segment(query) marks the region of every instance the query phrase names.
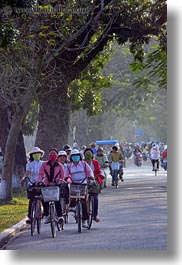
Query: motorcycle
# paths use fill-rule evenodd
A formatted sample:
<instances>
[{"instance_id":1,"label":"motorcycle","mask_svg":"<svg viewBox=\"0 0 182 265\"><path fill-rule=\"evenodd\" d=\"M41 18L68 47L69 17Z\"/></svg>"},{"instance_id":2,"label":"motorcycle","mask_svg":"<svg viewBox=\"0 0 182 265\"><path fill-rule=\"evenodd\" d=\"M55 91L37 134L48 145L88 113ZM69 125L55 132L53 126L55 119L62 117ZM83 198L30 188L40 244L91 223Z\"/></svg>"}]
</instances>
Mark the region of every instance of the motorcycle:
<instances>
[{"instance_id":1,"label":"motorcycle","mask_svg":"<svg viewBox=\"0 0 182 265\"><path fill-rule=\"evenodd\" d=\"M137 167L141 167L142 163L142 154L140 153L136 153L135 155L135 159L134 160L135 164Z\"/></svg>"},{"instance_id":2,"label":"motorcycle","mask_svg":"<svg viewBox=\"0 0 182 265\"><path fill-rule=\"evenodd\" d=\"M161 166L166 172L167 170L167 159L166 158L162 160Z\"/></svg>"},{"instance_id":3,"label":"motorcycle","mask_svg":"<svg viewBox=\"0 0 182 265\"><path fill-rule=\"evenodd\" d=\"M132 149L130 148L125 148L124 150L124 154L127 159L129 159L132 155Z\"/></svg>"}]
</instances>

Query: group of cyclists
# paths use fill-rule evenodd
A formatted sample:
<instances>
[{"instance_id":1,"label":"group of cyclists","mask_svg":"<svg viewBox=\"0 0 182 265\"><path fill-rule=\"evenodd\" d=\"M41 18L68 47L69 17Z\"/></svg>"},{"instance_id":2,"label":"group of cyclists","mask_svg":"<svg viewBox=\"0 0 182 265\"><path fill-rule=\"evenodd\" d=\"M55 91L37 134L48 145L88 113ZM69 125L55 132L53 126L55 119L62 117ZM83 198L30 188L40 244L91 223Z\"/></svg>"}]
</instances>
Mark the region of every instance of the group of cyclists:
<instances>
[{"instance_id":1,"label":"group of cyclists","mask_svg":"<svg viewBox=\"0 0 182 265\"><path fill-rule=\"evenodd\" d=\"M134 162L137 166L139 162L137 161L142 161L140 162L141 164L143 159L145 162L148 158L151 161L152 165L152 171L154 171L156 165L157 170L159 171L160 161L161 163L161 167L163 167L166 171L167 169L167 145L154 142L150 142L149 144L142 144L144 145L135 144L133 148ZM165 166L164 168L164 164L165 162Z\"/></svg>"},{"instance_id":2,"label":"group of cyclists","mask_svg":"<svg viewBox=\"0 0 182 265\"><path fill-rule=\"evenodd\" d=\"M103 186L106 187L103 180L106 177L103 172L103 169L110 165L107 156L103 152L103 148L98 148L98 150L92 150L96 147L92 145L88 147L85 146L84 150L81 151L76 148L72 148L67 144L63 146L63 150L58 151L57 148L52 148L49 150L48 159L45 161L41 160L44 155L44 151L37 147L33 147L29 154L29 159L26 165L26 170L21 182L22 186L27 179L27 183L28 187L35 185L39 186L39 183L43 183L44 186L51 186L60 185L66 182L67 192L67 198L65 198L66 207L67 211L69 207L69 183L80 184L87 184L91 180L96 180L100 188L96 194L94 194L94 214L93 219L97 222L101 221L98 215L98 197L99 191L101 192ZM86 199L82 199L82 226L87 228L87 222L88 218L87 205ZM46 224L50 222L49 217L49 203L42 201L43 209L44 223ZM64 222L62 207L60 202L56 200L55 205L58 218L58 222ZM33 199L29 199L28 212L28 218L27 223L31 223L31 208ZM118 153L113 146L112 155L114 157L110 159L120 159L120 156L116 157ZM111 172L112 174L112 167Z\"/></svg>"},{"instance_id":3,"label":"group of cyclists","mask_svg":"<svg viewBox=\"0 0 182 265\"><path fill-rule=\"evenodd\" d=\"M118 169L118 174L121 181L125 181L123 177L125 164L125 155L123 146L119 144L113 145L111 149L107 152L103 147L99 146L97 147L95 141L88 146L84 145L80 150L76 144L73 148L69 144L64 145L62 150L58 151L57 147L49 149L48 159L45 161L41 160L45 152L38 147L33 147L29 154L29 160L27 161L25 174L21 180L22 186L28 178L28 187L41 183L45 186L50 186L61 185L64 181L66 190L65 203L65 208L67 212L70 206L69 193L69 188L71 183L88 185L89 181L96 181L99 187L98 192L94 194L94 214L93 218L95 222L99 222L98 209L99 201L98 196L107 185L107 175L104 169L109 168L112 179L111 185L114 186L114 170ZM160 154L159 146L153 143L150 149L150 157L154 171L154 164L157 163L157 168L159 171L159 162ZM86 198L82 200L82 227L87 228L88 226L88 215ZM44 223L46 224L50 222L49 217L49 203L42 200ZM58 218L58 222L64 222L62 205L61 205L60 201L56 201L55 206ZM29 199L28 212L28 218L27 223L31 223L31 208L33 199ZM143 152L139 145L134 145L133 153L134 157L136 152ZM164 152L167 158L167 148ZM71 207L75 206L72 200L73 205Z\"/></svg>"}]
</instances>

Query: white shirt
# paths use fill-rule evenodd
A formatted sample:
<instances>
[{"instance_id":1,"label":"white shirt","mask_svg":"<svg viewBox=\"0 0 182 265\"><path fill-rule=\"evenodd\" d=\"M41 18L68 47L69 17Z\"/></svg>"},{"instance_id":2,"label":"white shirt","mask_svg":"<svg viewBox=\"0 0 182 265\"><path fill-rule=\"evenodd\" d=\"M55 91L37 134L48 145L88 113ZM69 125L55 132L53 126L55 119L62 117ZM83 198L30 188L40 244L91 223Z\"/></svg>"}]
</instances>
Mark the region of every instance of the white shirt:
<instances>
[{"instance_id":1,"label":"white shirt","mask_svg":"<svg viewBox=\"0 0 182 265\"><path fill-rule=\"evenodd\" d=\"M93 172L89 165L85 162L83 161L79 161L79 162L76 166L74 163L70 163L65 170L65 175L67 176L71 175L72 181L76 183L80 183L85 184L87 183L86 175L88 178L89 176L93 176Z\"/></svg>"},{"instance_id":2,"label":"white shirt","mask_svg":"<svg viewBox=\"0 0 182 265\"><path fill-rule=\"evenodd\" d=\"M35 161L28 162L26 165L26 171L29 171L29 175L28 176L30 179L32 181L27 183L31 185L32 184L31 182L35 183L38 179L38 176L39 170L41 166L44 161L41 160L37 161L33 160Z\"/></svg>"},{"instance_id":3,"label":"white shirt","mask_svg":"<svg viewBox=\"0 0 182 265\"><path fill-rule=\"evenodd\" d=\"M158 148L157 149L155 148L156 149L152 148L150 152L150 155L152 156L150 156L152 160L158 160L160 157L160 152Z\"/></svg>"}]
</instances>

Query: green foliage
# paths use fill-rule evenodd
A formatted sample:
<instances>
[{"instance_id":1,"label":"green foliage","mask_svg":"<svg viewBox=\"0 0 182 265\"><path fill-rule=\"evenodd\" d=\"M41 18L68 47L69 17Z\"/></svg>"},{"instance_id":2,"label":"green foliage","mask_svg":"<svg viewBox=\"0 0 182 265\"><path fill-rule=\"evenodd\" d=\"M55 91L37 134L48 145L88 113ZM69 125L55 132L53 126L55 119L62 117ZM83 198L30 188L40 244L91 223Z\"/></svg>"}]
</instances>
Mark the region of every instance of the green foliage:
<instances>
[{"instance_id":1,"label":"green foliage","mask_svg":"<svg viewBox=\"0 0 182 265\"><path fill-rule=\"evenodd\" d=\"M107 44L109 40L117 40L118 44L128 43L135 60L131 66L140 81L140 85L133 87L133 78L127 69L122 69L121 79L116 81L114 85L117 92L113 99L113 92L108 100L114 106L118 103L118 109L137 109L139 105L144 104L145 99L151 92L151 87L156 85L157 81L164 83L166 77L165 66L165 55L160 49L164 48L166 44L165 32L166 8L166 1L140 0L131 0L103 1L102 12L98 18L102 2L98 0L93 1L87 0L83 1L71 0L69 1L60 1L64 8L73 10L79 6L86 7L88 12L84 13L74 12L70 12L44 13L33 13L27 17L16 17L16 21L20 34L18 41L19 47L26 47L29 52L32 48L32 43L35 44L40 53L45 60L42 64L42 79L45 83L46 78L55 78L54 74L48 75L46 72L47 63L46 59L52 56L61 63L59 67L63 69L63 76L67 74L66 79L72 74L70 78L74 79L74 73L70 72L65 74L65 70L67 66L71 69L70 65L78 65L82 72L79 79L73 81L69 88L69 96L71 105L73 110L83 107L91 115L101 112L101 108L105 103L101 100L100 96L102 89L110 86L111 82L111 76L103 76L102 69L105 63L105 54L102 53L100 59L93 60L96 56ZM154 34L159 40L160 48L152 52L145 61L145 45ZM1 36L1 45L5 45L13 43L17 39L12 37L7 28ZM14 3L24 6L29 6L36 2L32 1L15 0ZM147 74L142 78L141 71L148 71ZM26 124L30 124L30 117L27 116ZM40 3L43 9L48 9L50 5L44 6ZM52 1L51 11L56 2ZM144 93L147 86L150 92ZM155 72L153 67L155 61ZM155 85L150 81L155 81ZM29 131L26 127L24 131ZM61 71L58 74L62 75Z\"/></svg>"},{"instance_id":2,"label":"green foliage","mask_svg":"<svg viewBox=\"0 0 182 265\"><path fill-rule=\"evenodd\" d=\"M108 75L106 76L102 73L104 65L107 63L110 58L111 52L111 47L107 45L107 48L94 59L84 71L82 71L80 78L73 81L70 87L70 100L73 112L74 110L78 110L81 108L86 109L89 115L93 115L97 114L101 112L103 107L105 104L105 102L101 100L101 93L103 89L108 88L111 86L112 75Z\"/></svg>"},{"instance_id":3,"label":"green foliage","mask_svg":"<svg viewBox=\"0 0 182 265\"><path fill-rule=\"evenodd\" d=\"M136 62L138 61L133 62L130 66L133 72L139 75L136 75L136 78L134 84L137 87L143 87L147 88L150 84L156 85L160 86L158 87L167 89L167 54L165 50L161 49L161 47L159 46L152 46L154 47L150 47L154 50L149 53L146 54L145 59L143 62Z\"/></svg>"}]
</instances>

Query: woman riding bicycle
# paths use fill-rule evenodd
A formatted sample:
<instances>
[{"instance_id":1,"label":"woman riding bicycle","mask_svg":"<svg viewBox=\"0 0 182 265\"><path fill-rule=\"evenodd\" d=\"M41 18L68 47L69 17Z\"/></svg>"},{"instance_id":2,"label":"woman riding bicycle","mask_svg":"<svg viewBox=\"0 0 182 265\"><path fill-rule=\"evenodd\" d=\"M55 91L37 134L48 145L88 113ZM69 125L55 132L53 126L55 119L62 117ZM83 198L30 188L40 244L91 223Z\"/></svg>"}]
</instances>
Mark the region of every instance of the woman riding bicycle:
<instances>
[{"instance_id":1,"label":"woman riding bicycle","mask_svg":"<svg viewBox=\"0 0 182 265\"><path fill-rule=\"evenodd\" d=\"M99 162L96 160L94 158L93 150L90 148L86 148L84 152L85 161L86 161L91 168L94 173L94 176L98 183L101 184L102 184L103 181L102 176L102 171L101 171ZM94 220L97 222L101 221L100 220L98 216L98 194L94 194Z\"/></svg>"},{"instance_id":2,"label":"woman riding bicycle","mask_svg":"<svg viewBox=\"0 0 182 265\"><path fill-rule=\"evenodd\" d=\"M85 161L82 161L82 157L79 151L80 150L74 149L71 152L70 158L70 162L65 170L65 178L67 179L71 178L71 181L76 184L87 184L88 178L94 179L93 171ZM88 220L87 203L85 199L82 199L82 226L86 228L88 228L87 221Z\"/></svg>"},{"instance_id":3,"label":"woman riding bicycle","mask_svg":"<svg viewBox=\"0 0 182 265\"><path fill-rule=\"evenodd\" d=\"M38 147L33 147L31 151L29 153L29 161L26 165L26 170L24 176L21 180L21 184L23 185L26 180L27 177L29 177L28 185L29 187L35 184L38 180L38 176L39 170L43 162L41 159L42 156L44 156L44 151L42 150ZM29 201L28 210L28 220L26 220L26 223L31 223L31 218L30 220L31 214L31 208L33 200L34 199L30 199Z\"/></svg>"},{"instance_id":4,"label":"woman riding bicycle","mask_svg":"<svg viewBox=\"0 0 182 265\"><path fill-rule=\"evenodd\" d=\"M58 157L58 150L55 148L51 148L49 151L49 160L44 162L41 167L38 176L38 180L39 182L43 182L45 186L53 186L61 184L63 179L64 179L64 168L62 164L57 161ZM45 224L49 223L49 202L43 202L44 212L45 220ZM56 201L55 204L56 209L58 218L58 222L63 220L62 213L62 209L61 205L59 201Z\"/></svg>"},{"instance_id":5,"label":"woman riding bicycle","mask_svg":"<svg viewBox=\"0 0 182 265\"><path fill-rule=\"evenodd\" d=\"M124 158L122 154L119 150L118 146L114 145L112 148L111 152L108 156L109 164L110 162L110 168L112 179L112 184L110 185L114 186L114 177L115 179L114 173L115 168L116 170L115 166L116 164L118 171L119 174L122 167L122 161L124 161ZM120 177L121 181L123 181L122 173Z\"/></svg>"},{"instance_id":6,"label":"woman riding bicycle","mask_svg":"<svg viewBox=\"0 0 182 265\"><path fill-rule=\"evenodd\" d=\"M159 147L154 143L152 146L151 150L150 151L150 157L153 169L151 170L154 171L155 169L155 162L157 165L157 169L159 172L159 166L160 152Z\"/></svg>"}]
</instances>

